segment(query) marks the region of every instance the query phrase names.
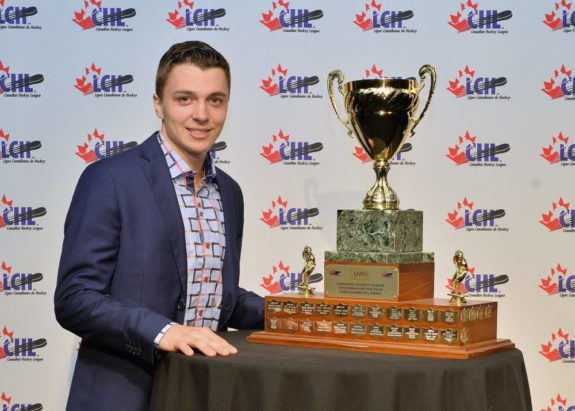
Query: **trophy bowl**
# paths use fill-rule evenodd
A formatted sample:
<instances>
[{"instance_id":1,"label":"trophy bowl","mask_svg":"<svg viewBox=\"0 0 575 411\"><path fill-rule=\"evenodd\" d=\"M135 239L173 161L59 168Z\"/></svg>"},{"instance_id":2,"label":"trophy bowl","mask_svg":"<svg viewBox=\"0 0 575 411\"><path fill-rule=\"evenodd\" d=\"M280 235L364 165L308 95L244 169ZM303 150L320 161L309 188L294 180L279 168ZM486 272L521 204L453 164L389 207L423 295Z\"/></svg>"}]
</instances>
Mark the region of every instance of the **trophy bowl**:
<instances>
[{"instance_id":1,"label":"trophy bowl","mask_svg":"<svg viewBox=\"0 0 575 411\"><path fill-rule=\"evenodd\" d=\"M331 102L338 118L346 128L351 137L355 136L363 148L374 162L374 170L376 174L376 182L366 195L363 203L365 209L388 210L399 210L399 200L397 195L387 182L387 176L390 166L389 162L397 153L404 143L407 137L414 134L414 129L423 117L429 106L436 85L436 72L433 66L425 65L419 69L420 81L418 85L415 78L400 79L390 78L358 80L344 83L344 74L339 70L331 71L328 76L328 91ZM424 75L428 74L431 80L426 104L420 114L415 117L419 101L419 94L425 86ZM338 88L343 97L343 105L348 118L342 116L336 103L332 84L337 78Z\"/></svg>"}]
</instances>

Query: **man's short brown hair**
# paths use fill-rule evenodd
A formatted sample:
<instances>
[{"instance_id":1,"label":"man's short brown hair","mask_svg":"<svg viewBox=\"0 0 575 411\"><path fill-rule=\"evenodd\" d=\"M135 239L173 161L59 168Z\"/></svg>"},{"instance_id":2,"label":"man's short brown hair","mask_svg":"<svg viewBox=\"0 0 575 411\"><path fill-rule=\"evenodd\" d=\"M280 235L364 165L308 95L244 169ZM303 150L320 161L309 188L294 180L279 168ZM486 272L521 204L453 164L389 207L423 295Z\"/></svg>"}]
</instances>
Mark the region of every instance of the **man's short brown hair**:
<instances>
[{"instance_id":1,"label":"man's short brown hair","mask_svg":"<svg viewBox=\"0 0 575 411\"><path fill-rule=\"evenodd\" d=\"M218 51L206 43L199 41L187 41L172 45L168 50L161 58L157 70L155 91L157 96L162 99L163 90L167 79L170 72L175 65L188 63L196 66L202 69L213 68L220 68L224 70L226 76L229 90L231 85L231 76L228 62Z\"/></svg>"}]
</instances>

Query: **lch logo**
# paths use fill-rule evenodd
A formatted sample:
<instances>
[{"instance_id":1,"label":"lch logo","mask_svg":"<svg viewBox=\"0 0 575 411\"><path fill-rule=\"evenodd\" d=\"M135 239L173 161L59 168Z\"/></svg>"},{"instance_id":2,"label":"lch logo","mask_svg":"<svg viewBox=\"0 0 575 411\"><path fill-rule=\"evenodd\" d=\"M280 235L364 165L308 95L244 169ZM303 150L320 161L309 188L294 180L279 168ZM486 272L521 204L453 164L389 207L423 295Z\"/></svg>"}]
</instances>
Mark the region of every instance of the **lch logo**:
<instances>
[{"instance_id":1,"label":"lch logo","mask_svg":"<svg viewBox=\"0 0 575 411\"><path fill-rule=\"evenodd\" d=\"M319 210L317 208L295 207L288 207L288 200L283 200L281 196L278 196L277 200L272 201L272 207L262 213L260 220L266 224L270 228L274 228L279 227L283 230L288 229L322 229L322 227L312 225L310 220L319 214Z\"/></svg>"},{"instance_id":2,"label":"lch logo","mask_svg":"<svg viewBox=\"0 0 575 411\"><path fill-rule=\"evenodd\" d=\"M260 89L264 91L270 96L279 96L282 98L322 98L322 95L315 95L311 93L310 88L319 83L319 77L313 75L311 76L298 74L296 75L288 75L288 69L283 67L280 63L278 66L271 69L271 76L261 81Z\"/></svg>"},{"instance_id":3,"label":"lch logo","mask_svg":"<svg viewBox=\"0 0 575 411\"><path fill-rule=\"evenodd\" d=\"M510 228L502 227L495 223L496 220L504 217L506 213L504 209L479 208L475 207L475 203L470 201L465 197L463 201L457 203L457 208L452 212L447 213L448 217L445 221L456 229L464 228L468 231L509 231Z\"/></svg>"},{"instance_id":4,"label":"lch logo","mask_svg":"<svg viewBox=\"0 0 575 411\"><path fill-rule=\"evenodd\" d=\"M378 3L376 0L372 0L370 3L366 3L360 13L355 14L354 24L364 31L372 31L375 33L416 33L417 29L410 29L405 26L405 21L413 18L414 14L412 10L391 10L382 8L382 2Z\"/></svg>"},{"instance_id":5,"label":"lch logo","mask_svg":"<svg viewBox=\"0 0 575 411\"><path fill-rule=\"evenodd\" d=\"M126 151L136 146L137 142L133 141L129 142L125 142L121 140L105 140L105 134L101 133L96 129L92 133L88 133L85 141L83 145L77 145L76 156L80 157L87 163L91 163L104 158L111 157L124 151Z\"/></svg>"},{"instance_id":6,"label":"lch logo","mask_svg":"<svg viewBox=\"0 0 575 411\"><path fill-rule=\"evenodd\" d=\"M12 266L8 266L4 260L0 267L0 272L2 276L0 283L0 294L4 294L5 296L16 295L46 295L46 291L41 291L36 288L37 283L43 279L42 273L29 273L14 271Z\"/></svg>"},{"instance_id":7,"label":"lch logo","mask_svg":"<svg viewBox=\"0 0 575 411\"><path fill-rule=\"evenodd\" d=\"M575 275L569 275L566 267L562 267L560 263L554 268L550 268L550 274L540 280L539 288L546 292L549 295L558 295L561 297L575 297Z\"/></svg>"},{"instance_id":8,"label":"lch logo","mask_svg":"<svg viewBox=\"0 0 575 411\"><path fill-rule=\"evenodd\" d=\"M119 7L102 7L103 1L89 0L83 0L83 8L79 11L74 13L74 18L72 21L82 28L83 30L87 30L96 28L96 31L119 31L128 32L133 30L126 25L126 20L135 16L137 11L133 8L124 9Z\"/></svg>"},{"instance_id":9,"label":"lch logo","mask_svg":"<svg viewBox=\"0 0 575 411\"><path fill-rule=\"evenodd\" d=\"M189 31L229 31L229 27L223 27L219 25L219 19L226 15L226 10L223 8L206 8L198 7L197 2L187 0L177 1L177 8L173 11L168 13L168 18L165 20L177 29L185 28Z\"/></svg>"},{"instance_id":10,"label":"lch logo","mask_svg":"<svg viewBox=\"0 0 575 411\"><path fill-rule=\"evenodd\" d=\"M33 24L30 20L36 20L28 18L37 15L38 11L37 7L27 6L13 6L5 4L6 0L0 0L0 30L5 29L16 29L20 30L35 29L37 30L42 28L41 26ZM9 0L10 3L13 3Z\"/></svg>"},{"instance_id":11,"label":"lch logo","mask_svg":"<svg viewBox=\"0 0 575 411\"><path fill-rule=\"evenodd\" d=\"M270 9L265 13L261 13L262 18L259 22L271 31L281 30L284 32L317 33L321 31L311 22L323 18L323 10L311 10L307 8L297 8L293 7L294 0L287 2L280 0L278 1L273 1Z\"/></svg>"},{"instance_id":12,"label":"lch logo","mask_svg":"<svg viewBox=\"0 0 575 411\"><path fill-rule=\"evenodd\" d=\"M565 136L561 132L556 136L552 137L551 142L548 146L542 148L542 153L539 155L550 164L557 164L559 163L563 166L575 166L575 144L569 144L569 137Z\"/></svg>"},{"instance_id":13,"label":"lch logo","mask_svg":"<svg viewBox=\"0 0 575 411\"><path fill-rule=\"evenodd\" d=\"M458 71L458 75L451 81L449 81L449 87L446 89L451 92L457 98L465 97L469 100L477 99L480 100L509 100L511 96L504 96L499 93L500 88L507 84L507 77L482 76L476 75L476 70L471 70L467 64L464 69Z\"/></svg>"},{"instance_id":14,"label":"lch logo","mask_svg":"<svg viewBox=\"0 0 575 411\"><path fill-rule=\"evenodd\" d=\"M124 87L125 85L133 82L133 76L129 74L122 75L118 74L110 74L102 73L102 68L97 66L93 61L90 66L85 68L82 76L75 79L74 89L75 88L85 96L92 95L96 97L137 97L137 94L128 92Z\"/></svg>"},{"instance_id":15,"label":"lch logo","mask_svg":"<svg viewBox=\"0 0 575 411\"><path fill-rule=\"evenodd\" d=\"M35 403L23 402L20 400L16 400L13 396L9 396L3 391L0 397L0 404L2 404L2 411L40 411L43 409L43 405L40 403Z\"/></svg>"},{"instance_id":16,"label":"lch logo","mask_svg":"<svg viewBox=\"0 0 575 411\"><path fill-rule=\"evenodd\" d=\"M550 13L545 13L545 19L543 23L548 26L551 30L556 31L563 29L564 33L573 32L575 25L575 7L573 10L572 7L573 3L569 3L565 0L561 0L561 2L554 2L554 7Z\"/></svg>"},{"instance_id":17,"label":"lch logo","mask_svg":"<svg viewBox=\"0 0 575 411\"><path fill-rule=\"evenodd\" d=\"M469 31L475 34L493 33L504 34L509 33L499 22L507 20L512 19L512 14L511 10L500 11L495 9L483 9L479 8L479 3L474 3L470 0L465 3L461 3L459 9L456 14L451 14L448 24L460 33Z\"/></svg>"},{"instance_id":18,"label":"lch logo","mask_svg":"<svg viewBox=\"0 0 575 411\"><path fill-rule=\"evenodd\" d=\"M45 160L38 158L32 156L33 152L41 148L42 146L41 142L37 140L19 140L12 138L11 140L11 134L4 132L4 130L0 128L0 159L4 164L9 163L33 163L44 164Z\"/></svg>"}]
</instances>

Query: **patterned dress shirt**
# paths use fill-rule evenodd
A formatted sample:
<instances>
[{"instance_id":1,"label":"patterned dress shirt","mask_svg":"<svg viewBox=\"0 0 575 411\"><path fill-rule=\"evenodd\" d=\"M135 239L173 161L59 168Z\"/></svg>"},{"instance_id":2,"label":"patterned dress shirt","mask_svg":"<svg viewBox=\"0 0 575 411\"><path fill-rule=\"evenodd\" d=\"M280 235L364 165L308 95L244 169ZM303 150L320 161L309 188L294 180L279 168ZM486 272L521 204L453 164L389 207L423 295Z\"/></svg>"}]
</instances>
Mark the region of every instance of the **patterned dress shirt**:
<instances>
[{"instance_id":1,"label":"patterned dress shirt","mask_svg":"<svg viewBox=\"0 0 575 411\"><path fill-rule=\"evenodd\" d=\"M222 270L225 251L225 238L223 205L217 185L214 180L216 169L208 153L204 166L204 177L200 188L196 191L194 187L194 178L196 174L187 164L173 149L167 140L158 133L158 139L171 174L180 209L185 231L187 259L187 293L184 325L198 327L208 327L216 331L220 315L222 295Z\"/></svg>"}]
</instances>

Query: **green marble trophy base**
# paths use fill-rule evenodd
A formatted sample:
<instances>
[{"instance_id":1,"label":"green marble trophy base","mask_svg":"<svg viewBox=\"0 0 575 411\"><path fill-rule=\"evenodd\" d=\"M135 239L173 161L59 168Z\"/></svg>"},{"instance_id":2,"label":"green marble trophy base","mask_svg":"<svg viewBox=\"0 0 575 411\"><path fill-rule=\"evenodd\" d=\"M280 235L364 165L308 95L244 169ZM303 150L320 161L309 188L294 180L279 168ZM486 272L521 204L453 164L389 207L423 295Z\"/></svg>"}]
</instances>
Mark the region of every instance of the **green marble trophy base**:
<instances>
[{"instance_id":1,"label":"green marble trophy base","mask_svg":"<svg viewBox=\"0 0 575 411\"><path fill-rule=\"evenodd\" d=\"M326 297L366 298L393 301L403 301L433 297L434 277L434 253L422 251L423 211L409 210L338 210L337 227L337 252L325 251L324 289Z\"/></svg>"}]
</instances>

